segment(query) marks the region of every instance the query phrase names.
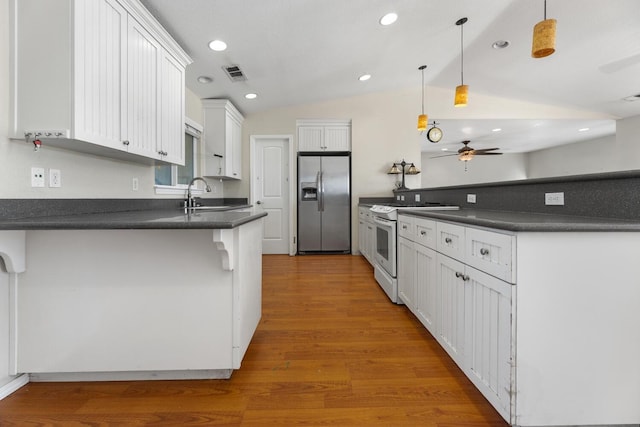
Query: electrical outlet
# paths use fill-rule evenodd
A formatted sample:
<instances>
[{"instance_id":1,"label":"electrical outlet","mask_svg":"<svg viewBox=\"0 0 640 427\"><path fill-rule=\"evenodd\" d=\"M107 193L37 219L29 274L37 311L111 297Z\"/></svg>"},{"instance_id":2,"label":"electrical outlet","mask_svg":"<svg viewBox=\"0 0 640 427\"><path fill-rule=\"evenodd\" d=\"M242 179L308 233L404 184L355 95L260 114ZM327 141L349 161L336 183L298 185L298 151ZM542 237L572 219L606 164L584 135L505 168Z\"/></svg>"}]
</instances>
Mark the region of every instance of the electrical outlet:
<instances>
[{"instance_id":1,"label":"electrical outlet","mask_svg":"<svg viewBox=\"0 0 640 427\"><path fill-rule=\"evenodd\" d=\"M562 192L558 192L554 193L545 193L545 205L564 205L564 193Z\"/></svg>"},{"instance_id":2,"label":"electrical outlet","mask_svg":"<svg viewBox=\"0 0 640 427\"><path fill-rule=\"evenodd\" d=\"M404 201L405 200L405 196L403 195L401 195L400 198L401 201Z\"/></svg>"},{"instance_id":3,"label":"electrical outlet","mask_svg":"<svg viewBox=\"0 0 640 427\"><path fill-rule=\"evenodd\" d=\"M31 186L34 187L45 187L45 172L44 168L32 167L31 170Z\"/></svg>"},{"instance_id":4,"label":"electrical outlet","mask_svg":"<svg viewBox=\"0 0 640 427\"><path fill-rule=\"evenodd\" d=\"M467 194L467 203L471 203L475 204L476 202L476 194Z\"/></svg>"},{"instance_id":5,"label":"electrical outlet","mask_svg":"<svg viewBox=\"0 0 640 427\"><path fill-rule=\"evenodd\" d=\"M61 186L61 171L56 169L50 169L49 172L49 187L54 188L62 187Z\"/></svg>"},{"instance_id":6,"label":"electrical outlet","mask_svg":"<svg viewBox=\"0 0 640 427\"><path fill-rule=\"evenodd\" d=\"M421 199L420 194L415 194L415 202L420 202Z\"/></svg>"},{"instance_id":7,"label":"electrical outlet","mask_svg":"<svg viewBox=\"0 0 640 427\"><path fill-rule=\"evenodd\" d=\"M134 177L132 180L132 190L134 191L138 191L139 187L139 181L137 177Z\"/></svg>"}]
</instances>

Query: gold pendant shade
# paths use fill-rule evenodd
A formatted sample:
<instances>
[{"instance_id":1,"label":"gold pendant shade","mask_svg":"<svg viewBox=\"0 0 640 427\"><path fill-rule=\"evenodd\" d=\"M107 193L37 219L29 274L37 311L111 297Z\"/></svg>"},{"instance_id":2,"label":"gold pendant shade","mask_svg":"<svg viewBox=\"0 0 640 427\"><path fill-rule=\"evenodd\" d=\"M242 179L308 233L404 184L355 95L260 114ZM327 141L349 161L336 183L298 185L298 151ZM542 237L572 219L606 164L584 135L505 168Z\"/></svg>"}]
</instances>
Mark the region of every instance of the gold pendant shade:
<instances>
[{"instance_id":1,"label":"gold pendant shade","mask_svg":"<svg viewBox=\"0 0 640 427\"><path fill-rule=\"evenodd\" d=\"M467 106L468 96L468 85L460 85L456 87L454 102L454 106L457 107L463 107Z\"/></svg>"},{"instance_id":2,"label":"gold pendant shade","mask_svg":"<svg viewBox=\"0 0 640 427\"><path fill-rule=\"evenodd\" d=\"M553 54L555 51L556 21L555 19L546 19L537 23L534 28L532 48L532 52L531 54L533 58L542 58Z\"/></svg>"}]
</instances>

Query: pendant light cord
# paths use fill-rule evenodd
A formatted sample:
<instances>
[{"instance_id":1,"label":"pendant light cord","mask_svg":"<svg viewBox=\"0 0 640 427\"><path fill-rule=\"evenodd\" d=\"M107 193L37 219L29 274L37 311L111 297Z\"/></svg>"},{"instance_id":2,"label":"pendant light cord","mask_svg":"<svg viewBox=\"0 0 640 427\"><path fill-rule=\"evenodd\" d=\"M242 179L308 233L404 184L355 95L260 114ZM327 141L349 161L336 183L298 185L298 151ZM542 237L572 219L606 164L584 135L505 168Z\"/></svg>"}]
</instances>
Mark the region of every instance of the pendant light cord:
<instances>
[{"instance_id":1,"label":"pendant light cord","mask_svg":"<svg viewBox=\"0 0 640 427\"><path fill-rule=\"evenodd\" d=\"M544 20L548 19L547 18L547 4L546 0L544 0Z\"/></svg>"},{"instance_id":2,"label":"pendant light cord","mask_svg":"<svg viewBox=\"0 0 640 427\"><path fill-rule=\"evenodd\" d=\"M424 116L424 68L422 68L422 103L422 113Z\"/></svg>"},{"instance_id":3,"label":"pendant light cord","mask_svg":"<svg viewBox=\"0 0 640 427\"><path fill-rule=\"evenodd\" d=\"M464 70L464 59L463 40L463 29L464 23L463 23L460 25L461 29L461 85L464 85L464 76L463 78Z\"/></svg>"}]
</instances>

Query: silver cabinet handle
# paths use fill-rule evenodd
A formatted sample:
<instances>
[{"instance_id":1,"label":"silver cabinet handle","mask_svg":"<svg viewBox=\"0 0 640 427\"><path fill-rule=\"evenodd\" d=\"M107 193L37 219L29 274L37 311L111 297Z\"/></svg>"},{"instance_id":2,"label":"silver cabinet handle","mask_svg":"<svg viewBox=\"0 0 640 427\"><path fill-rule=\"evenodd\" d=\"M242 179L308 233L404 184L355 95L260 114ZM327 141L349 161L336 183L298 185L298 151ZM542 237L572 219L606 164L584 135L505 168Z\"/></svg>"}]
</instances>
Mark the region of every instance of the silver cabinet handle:
<instances>
[{"instance_id":1,"label":"silver cabinet handle","mask_svg":"<svg viewBox=\"0 0 640 427\"><path fill-rule=\"evenodd\" d=\"M426 231L424 231L424 230L419 233L423 236L425 236L427 234Z\"/></svg>"},{"instance_id":2,"label":"silver cabinet handle","mask_svg":"<svg viewBox=\"0 0 640 427\"><path fill-rule=\"evenodd\" d=\"M480 254L483 255L488 255L489 253L489 249L483 248L480 249Z\"/></svg>"},{"instance_id":3,"label":"silver cabinet handle","mask_svg":"<svg viewBox=\"0 0 640 427\"><path fill-rule=\"evenodd\" d=\"M123 143L123 145L127 146L131 143L130 142L129 140L125 140L121 143Z\"/></svg>"},{"instance_id":4,"label":"silver cabinet handle","mask_svg":"<svg viewBox=\"0 0 640 427\"><path fill-rule=\"evenodd\" d=\"M459 278L463 276L463 274L459 272L456 272L455 274L456 278Z\"/></svg>"},{"instance_id":5,"label":"silver cabinet handle","mask_svg":"<svg viewBox=\"0 0 640 427\"><path fill-rule=\"evenodd\" d=\"M404 225L401 227L405 230L407 230L408 227L405 225Z\"/></svg>"},{"instance_id":6,"label":"silver cabinet handle","mask_svg":"<svg viewBox=\"0 0 640 427\"><path fill-rule=\"evenodd\" d=\"M452 243L452 239L448 237L446 238L445 239L445 243L449 244Z\"/></svg>"},{"instance_id":7,"label":"silver cabinet handle","mask_svg":"<svg viewBox=\"0 0 640 427\"><path fill-rule=\"evenodd\" d=\"M259 199L256 203L259 205L262 204L262 203Z\"/></svg>"}]
</instances>

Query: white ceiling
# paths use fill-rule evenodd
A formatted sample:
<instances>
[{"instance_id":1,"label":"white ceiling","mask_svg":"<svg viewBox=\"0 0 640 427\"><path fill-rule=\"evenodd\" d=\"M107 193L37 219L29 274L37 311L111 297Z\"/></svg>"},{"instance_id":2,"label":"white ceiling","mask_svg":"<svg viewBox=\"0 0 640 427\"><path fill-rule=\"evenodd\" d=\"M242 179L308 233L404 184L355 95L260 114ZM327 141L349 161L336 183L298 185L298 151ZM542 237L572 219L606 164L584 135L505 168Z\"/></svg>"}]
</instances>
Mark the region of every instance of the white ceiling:
<instances>
[{"instance_id":1,"label":"white ceiling","mask_svg":"<svg viewBox=\"0 0 640 427\"><path fill-rule=\"evenodd\" d=\"M604 120L640 115L640 101L629 102L622 99L640 93L640 0L548 0L547 16L558 20L556 53L542 60L530 57L532 28L543 16L544 2L540 0L237 0L141 0L195 61L187 68L187 86L201 98L229 98L245 114L286 106L311 103L369 93L420 88L418 65L427 64L424 83L431 87L453 88L460 83L460 29L454 22L463 16L470 19L464 26L464 57L465 83L476 93L595 113ZM479 142L473 147L500 146L501 138L547 129L544 135L537 134L526 146L526 151L577 140L575 126L595 129L580 138L591 138L616 132L613 120L578 122L558 120L508 120L449 121L437 119L446 134L441 144L459 144L461 134ZM222 65L240 65L248 81L232 83L223 72ZM398 21L388 28L377 23L381 16L392 10L399 15ZM223 39L229 46L225 52L212 52L207 45L213 39ZM508 49L496 50L490 45L500 39L510 41ZM214 78L211 84L197 83L197 77L204 75ZM366 72L373 76L368 82L359 82L357 78ZM244 95L250 92L259 94L256 100L245 100ZM436 144L423 144L423 150L437 151ZM496 127L504 128L505 132L485 133ZM510 152L520 151L510 142Z\"/></svg>"}]
</instances>

